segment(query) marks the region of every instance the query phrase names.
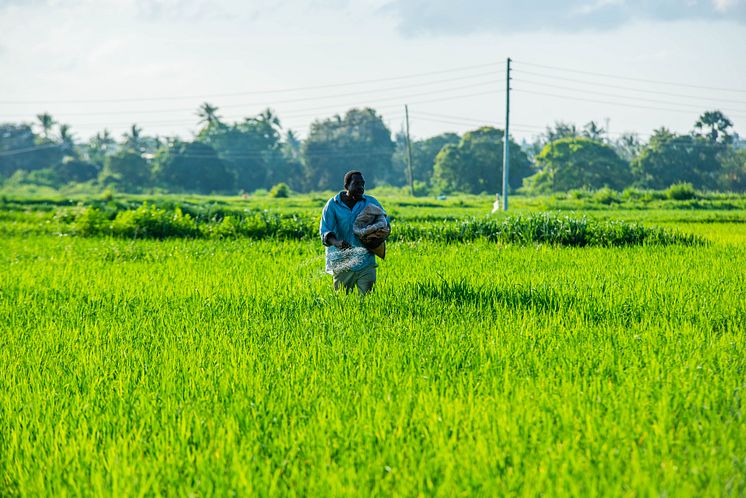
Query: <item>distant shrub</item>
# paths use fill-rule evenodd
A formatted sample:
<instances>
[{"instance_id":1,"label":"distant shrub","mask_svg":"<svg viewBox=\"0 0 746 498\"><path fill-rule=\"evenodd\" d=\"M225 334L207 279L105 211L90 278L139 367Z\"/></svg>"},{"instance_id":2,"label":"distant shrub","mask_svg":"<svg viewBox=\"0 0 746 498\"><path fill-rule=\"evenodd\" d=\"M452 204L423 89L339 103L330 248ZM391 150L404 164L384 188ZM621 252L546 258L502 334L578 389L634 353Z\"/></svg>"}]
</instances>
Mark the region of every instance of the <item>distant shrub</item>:
<instances>
[{"instance_id":1,"label":"distant shrub","mask_svg":"<svg viewBox=\"0 0 746 498\"><path fill-rule=\"evenodd\" d=\"M697 198L697 193L695 189L691 183L676 183L678 184L671 185L665 192L666 197L673 200L689 200Z\"/></svg>"},{"instance_id":2,"label":"distant shrub","mask_svg":"<svg viewBox=\"0 0 746 498\"><path fill-rule=\"evenodd\" d=\"M270 197L277 198L286 198L290 196L291 191L288 185L283 182L280 182L273 187L269 193Z\"/></svg>"},{"instance_id":3,"label":"distant shrub","mask_svg":"<svg viewBox=\"0 0 746 498\"><path fill-rule=\"evenodd\" d=\"M119 237L134 238L148 238L191 237L200 236L196 223L189 214L185 214L178 208L171 212L151 206L146 203L135 210L122 211L117 214L111 226L112 235Z\"/></svg>"},{"instance_id":4,"label":"distant shrub","mask_svg":"<svg viewBox=\"0 0 746 498\"><path fill-rule=\"evenodd\" d=\"M621 194L621 198L626 201L627 200L639 200L643 198L645 192L639 189L632 187L626 187Z\"/></svg>"},{"instance_id":5,"label":"distant shrub","mask_svg":"<svg viewBox=\"0 0 746 498\"><path fill-rule=\"evenodd\" d=\"M655 190L653 191L646 191L643 195L641 199L644 202L649 202L657 200L663 200L667 198L665 191L659 191Z\"/></svg>"},{"instance_id":6,"label":"distant shrub","mask_svg":"<svg viewBox=\"0 0 746 498\"><path fill-rule=\"evenodd\" d=\"M179 208L169 212L164 209L159 209L146 203L134 210L118 211L112 221L103 211L94 207L83 208L72 223L72 233L85 236L106 235L125 238L152 238L185 237L196 237L200 235L196 222L187 214L183 214Z\"/></svg>"},{"instance_id":7,"label":"distant shrub","mask_svg":"<svg viewBox=\"0 0 746 498\"><path fill-rule=\"evenodd\" d=\"M552 213L539 213L526 216L511 216L500 220L492 217L461 219L420 219L396 223L390 241L430 240L446 243L462 243L482 239L508 244L549 244L578 247L589 246L623 246L649 244L665 245L670 244L694 245L703 243L698 237L633 223L621 222L600 222L584 217L559 216ZM110 217L106 212L94 207L82 209L71 224L71 233L84 236L107 235L124 238L153 238L160 239L174 237L276 239L300 240L318 238L318 222L314 218L268 211L246 211L197 219L177 207L171 210L156 207L146 203L135 209L122 210Z\"/></svg>"},{"instance_id":8,"label":"distant shrub","mask_svg":"<svg viewBox=\"0 0 746 498\"><path fill-rule=\"evenodd\" d=\"M114 191L110 188L106 188L101 194L100 199L101 201L108 202L113 200L114 196Z\"/></svg>"},{"instance_id":9,"label":"distant shrub","mask_svg":"<svg viewBox=\"0 0 746 498\"><path fill-rule=\"evenodd\" d=\"M694 245L703 243L700 239L692 235L682 234L656 227L646 227L640 224L623 222L610 222L602 223L582 217L578 218L562 217L549 213L542 213L528 216L509 217L499 221L493 218L478 219L474 218L458 222L422 222L415 224L400 224L392 234L392 240L434 240L451 243L462 243L482 238L487 240L511 244L550 244L579 247L590 246L624 246L650 244L659 245L668 245L673 244Z\"/></svg>"},{"instance_id":10,"label":"distant shrub","mask_svg":"<svg viewBox=\"0 0 746 498\"><path fill-rule=\"evenodd\" d=\"M620 203L621 201L617 192L609 188L601 188L594 193L592 197L592 201L602 204L609 205L615 203Z\"/></svg>"},{"instance_id":11,"label":"distant shrub","mask_svg":"<svg viewBox=\"0 0 746 498\"><path fill-rule=\"evenodd\" d=\"M591 192L587 189L572 189L567 192L567 198L577 200L585 199L591 197Z\"/></svg>"},{"instance_id":12,"label":"distant shrub","mask_svg":"<svg viewBox=\"0 0 746 498\"><path fill-rule=\"evenodd\" d=\"M75 234L86 236L93 236L102 234L106 231L110 221L100 210L94 207L89 207L81 210L72 224L72 229Z\"/></svg>"}]
</instances>

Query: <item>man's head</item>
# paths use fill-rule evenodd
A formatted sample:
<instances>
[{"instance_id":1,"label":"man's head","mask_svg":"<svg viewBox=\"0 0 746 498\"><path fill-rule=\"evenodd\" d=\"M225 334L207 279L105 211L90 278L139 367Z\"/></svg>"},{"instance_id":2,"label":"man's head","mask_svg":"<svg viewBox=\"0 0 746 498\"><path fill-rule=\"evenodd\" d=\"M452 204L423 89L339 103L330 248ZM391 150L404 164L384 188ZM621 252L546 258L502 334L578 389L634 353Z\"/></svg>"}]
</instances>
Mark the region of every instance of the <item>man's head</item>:
<instances>
[{"instance_id":1,"label":"man's head","mask_svg":"<svg viewBox=\"0 0 746 498\"><path fill-rule=\"evenodd\" d=\"M349 196L357 200L361 199L364 193L365 181L361 172L353 170L346 173L344 177L344 187Z\"/></svg>"}]
</instances>

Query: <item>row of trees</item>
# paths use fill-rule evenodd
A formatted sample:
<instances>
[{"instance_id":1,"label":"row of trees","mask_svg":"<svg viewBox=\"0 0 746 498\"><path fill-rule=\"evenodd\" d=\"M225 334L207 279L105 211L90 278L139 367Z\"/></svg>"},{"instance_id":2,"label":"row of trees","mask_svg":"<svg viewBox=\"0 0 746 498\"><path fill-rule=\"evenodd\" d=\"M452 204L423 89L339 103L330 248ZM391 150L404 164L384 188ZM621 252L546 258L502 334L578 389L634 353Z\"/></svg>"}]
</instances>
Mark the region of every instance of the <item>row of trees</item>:
<instances>
[{"instance_id":1,"label":"row of trees","mask_svg":"<svg viewBox=\"0 0 746 498\"><path fill-rule=\"evenodd\" d=\"M29 183L57 187L65 184L86 182L132 192L155 188L186 192L250 192L284 182L297 191L338 189L344 172L354 168L365 172L370 184L404 186L408 179L406 136L400 132L393 137L380 115L371 109L352 109L344 115L313 122L304 141L290 130L284 131L278 117L268 110L240 122L224 123L215 106L205 103L198 110L200 129L192 140L147 136L135 124L117 142L106 129L84 143L77 143L68 125L58 125L49 114L39 114L36 128L29 124L0 123L0 179L11 184ZM630 186L660 189L684 181L700 189L746 191L746 149L732 130L732 122L719 111L704 112L689 134L675 134L661 127L645 144L635 134L626 134L612 141L601 127L592 121L580 130L571 124L557 123L530 143L509 142L511 161L510 187L535 192L563 191L575 188L623 188ZM492 127L483 127L462 135L447 133L412 142L412 166L416 189L420 192L495 192L501 184L503 153L503 131Z\"/></svg>"}]
</instances>

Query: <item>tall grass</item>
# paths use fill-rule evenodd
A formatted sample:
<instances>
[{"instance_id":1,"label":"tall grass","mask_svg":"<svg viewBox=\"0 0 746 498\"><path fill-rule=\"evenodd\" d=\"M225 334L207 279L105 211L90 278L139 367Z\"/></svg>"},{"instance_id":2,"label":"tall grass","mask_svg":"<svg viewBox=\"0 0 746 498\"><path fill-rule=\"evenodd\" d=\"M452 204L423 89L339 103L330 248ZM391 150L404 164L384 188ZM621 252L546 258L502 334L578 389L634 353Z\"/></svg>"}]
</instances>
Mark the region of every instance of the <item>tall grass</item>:
<instances>
[{"instance_id":1,"label":"tall grass","mask_svg":"<svg viewBox=\"0 0 746 498\"><path fill-rule=\"evenodd\" d=\"M650 244L659 245L681 244L686 245L702 244L702 240L697 237L666 229L622 221L600 222L584 217L563 216L552 213L535 213L522 216L510 216L501 220L490 218L481 218L405 221L395 224L391 240L427 240L460 243L482 239L511 244L549 244L569 246L621 246ZM246 237L254 239L274 238L298 240L316 238L318 220L292 214L284 214L268 211L246 212L200 223L177 208L171 211L143 203L138 209L118 211L111 220L104 211L92 207L84 208L70 220L69 233L85 236L110 236L126 238L149 238L192 237L225 238Z\"/></svg>"},{"instance_id":2,"label":"tall grass","mask_svg":"<svg viewBox=\"0 0 746 498\"><path fill-rule=\"evenodd\" d=\"M428 241L392 243L380 270L378 288L365 299L333 293L318 242L286 240L116 239L35 236L0 239L0 496L194 495L397 496L521 495L570 496L648 495L665 496L740 496L746 492L746 428L741 400L746 377L744 253L737 247L723 245L586 248L513 245L498 249L485 240L462 245Z\"/></svg>"},{"instance_id":3,"label":"tall grass","mask_svg":"<svg viewBox=\"0 0 746 498\"><path fill-rule=\"evenodd\" d=\"M278 210L267 210L240 201L207 204L108 198L95 205L64 204L29 207L10 199L0 211L0 496L742 496L746 494L746 429L742 394L746 388L746 231L742 212L638 212L610 210L601 217L531 212L493 218L473 217L477 203L394 206L394 236L379 269L377 289L365 298L333 292L316 231L319 199L291 199ZM648 226L649 221L666 223L666 231ZM647 225L617 221L644 218Z\"/></svg>"}]
</instances>

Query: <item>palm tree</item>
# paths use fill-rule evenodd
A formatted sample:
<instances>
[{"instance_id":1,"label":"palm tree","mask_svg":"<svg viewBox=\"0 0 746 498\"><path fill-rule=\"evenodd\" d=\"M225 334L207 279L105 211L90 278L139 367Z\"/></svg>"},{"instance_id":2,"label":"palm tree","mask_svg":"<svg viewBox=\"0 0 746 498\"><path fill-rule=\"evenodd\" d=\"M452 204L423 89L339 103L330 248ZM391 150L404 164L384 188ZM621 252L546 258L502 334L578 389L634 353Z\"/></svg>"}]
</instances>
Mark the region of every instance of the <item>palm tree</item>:
<instances>
[{"instance_id":1,"label":"palm tree","mask_svg":"<svg viewBox=\"0 0 746 498\"><path fill-rule=\"evenodd\" d=\"M72 134L70 125L66 124L61 124L59 127L59 136L62 146L62 150L64 154L69 155L74 155L75 150L74 135Z\"/></svg>"},{"instance_id":2,"label":"palm tree","mask_svg":"<svg viewBox=\"0 0 746 498\"><path fill-rule=\"evenodd\" d=\"M263 111L257 116L257 120L266 123L270 125L274 128L281 128L280 121L279 119L273 112L269 107Z\"/></svg>"},{"instance_id":3,"label":"palm tree","mask_svg":"<svg viewBox=\"0 0 746 498\"><path fill-rule=\"evenodd\" d=\"M142 148L142 129L135 124L133 124L130 129L130 131L123 134L124 141L124 145L129 148L136 152L140 152Z\"/></svg>"},{"instance_id":4,"label":"palm tree","mask_svg":"<svg viewBox=\"0 0 746 498\"><path fill-rule=\"evenodd\" d=\"M712 142L725 143L729 143L733 140L729 132L729 128L733 127L733 123L720 111L709 111L701 115L694 126L702 135Z\"/></svg>"},{"instance_id":5,"label":"palm tree","mask_svg":"<svg viewBox=\"0 0 746 498\"><path fill-rule=\"evenodd\" d=\"M602 128L594 121L591 121L585 125L583 134L588 138L595 140L601 140L606 131Z\"/></svg>"},{"instance_id":6,"label":"palm tree","mask_svg":"<svg viewBox=\"0 0 746 498\"><path fill-rule=\"evenodd\" d=\"M36 116L39 121L40 126L45 139L48 140L49 138L49 134L51 130L56 123L56 122L49 113L45 112Z\"/></svg>"},{"instance_id":7,"label":"palm tree","mask_svg":"<svg viewBox=\"0 0 746 498\"><path fill-rule=\"evenodd\" d=\"M198 109L196 114L200 118L199 123L201 124L205 124L208 126L216 125L221 125L220 116L217 115L218 107L213 106L206 102L204 102Z\"/></svg>"},{"instance_id":8,"label":"palm tree","mask_svg":"<svg viewBox=\"0 0 746 498\"><path fill-rule=\"evenodd\" d=\"M285 140L286 146L290 156L294 159L298 160L300 156L301 146L301 141L293 130L287 130Z\"/></svg>"},{"instance_id":9,"label":"palm tree","mask_svg":"<svg viewBox=\"0 0 746 498\"><path fill-rule=\"evenodd\" d=\"M90 139L87 146L88 156L89 160L97 164L102 165L105 159L113 150L116 143L107 128L102 131L104 132L100 132Z\"/></svg>"}]
</instances>

